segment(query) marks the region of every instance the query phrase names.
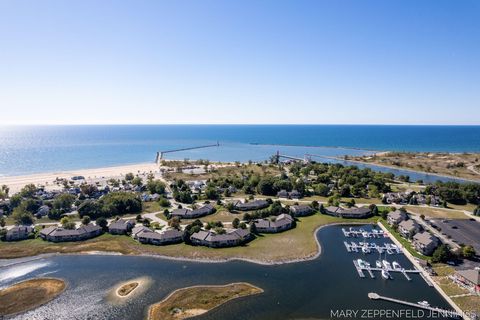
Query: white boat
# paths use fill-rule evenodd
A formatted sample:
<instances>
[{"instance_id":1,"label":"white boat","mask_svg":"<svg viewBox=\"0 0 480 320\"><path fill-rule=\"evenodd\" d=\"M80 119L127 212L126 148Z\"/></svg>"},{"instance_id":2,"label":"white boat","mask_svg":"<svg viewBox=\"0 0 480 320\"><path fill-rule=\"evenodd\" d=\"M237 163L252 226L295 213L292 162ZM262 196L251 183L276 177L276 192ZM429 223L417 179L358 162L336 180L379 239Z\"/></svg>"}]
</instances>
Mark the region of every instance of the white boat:
<instances>
[{"instance_id":1,"label":"white boat","mask_svg":"<svg viewBox=\"0 0 480 320\"><path fill-rule=\"evenodd\" d=\"M388 248L387 250L386 250L388 254L393 254L393 251L392 250Z\"/></svg>"},{"instance_id":2,"label":"white boat","mask_svg":"<svg viewBox=\"0 0 480 320\"><path fill-rule=\"evenodd\" d=\"M376 260L376 267L378 268L382 268L382 264L380 260Z\"/></svg>"},{"instance_id":3,"label":"white boat","mask_svg":"<svg viewBox=\"0 0 480 320\"><path fill-rule=\"evenodd\" d=\"M365 266L364 263L362 259L357 259L358 266L362 268L366 267Z\"/></svg>"},{"instance_id":4,"label":"white boat","mask_svg":"<svg viewBox=\"0 0 480 320\"><path fill-rule=\"evenodd\" d=\"M388 271L384 269L381 271L382 278L383 277L385 279L390 279L390 275Z\"/></svg>"},{"instance_id":5,"label":"white boat","mask_svg":"<svg viewBox=\"0 0 480 320\"><path fill-rule=\"evenodd\" d=\"M418 304L425 307L429 307L431 305L427 302L429 301L422 301L418 302Z\"/></svg>"},{"instance_id":6,"label":"white boat","mask_svg":"<svg viewBox=\"0 0 480 320\"><path fill-rule=\"evenodd\" d=\"M366 254L369 253L370 253L370 249L368 247L364 246L362 248L362 252Z\"/></svg>"},{"instance_id":7,"label":"white boat","mask_svg":"<svg viewBox=\"0 0 480 320\"><path fill-rule=\"evenodd\" d=\"M389 269L391 269L391 265L388 261L384 260L382 260L382 263L384 267L388 270Z\"/></svg>"},{"instance_id":8,"label":"white boat","mask_svg":"<svg viewBox=\"0 0 480 320\"><path fill-rule=\"evenodd\" d=\"M394 269L401 269L401 267L399 263L395 261L393 261L392 265Z\"/></svg>"},{"instance_id":9,"label":"white boat","mask_svg":"<svg viewBox=\"0 0 480 320\"><path fill-rule=\"evenodd\" d=\"M368 238L368 234L365 230L364 232L363 230L362 235L364 238Z\"/></svg>"}]
</instances>

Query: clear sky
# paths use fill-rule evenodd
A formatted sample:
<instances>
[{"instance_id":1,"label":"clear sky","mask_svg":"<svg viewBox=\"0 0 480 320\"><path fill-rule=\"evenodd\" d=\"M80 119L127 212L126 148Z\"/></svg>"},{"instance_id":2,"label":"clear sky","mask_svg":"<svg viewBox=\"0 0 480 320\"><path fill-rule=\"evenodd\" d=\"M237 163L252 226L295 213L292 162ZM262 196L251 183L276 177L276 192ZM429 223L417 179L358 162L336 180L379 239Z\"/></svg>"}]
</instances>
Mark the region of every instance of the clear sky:
<instances>
[{"instance_id":1,"label":"clear sky","mask_svg":"<svg viewBox=\"0 0 480 320\"><path fill-rule=\"evenodd\" d=\"M266 1L262 0L214 1L203 0L137 1L104 0L50 1L0 0L0 124L213 123L258 123L373 124L480 124L480 0L392 0Z\"/></svg>"}]
</instances>

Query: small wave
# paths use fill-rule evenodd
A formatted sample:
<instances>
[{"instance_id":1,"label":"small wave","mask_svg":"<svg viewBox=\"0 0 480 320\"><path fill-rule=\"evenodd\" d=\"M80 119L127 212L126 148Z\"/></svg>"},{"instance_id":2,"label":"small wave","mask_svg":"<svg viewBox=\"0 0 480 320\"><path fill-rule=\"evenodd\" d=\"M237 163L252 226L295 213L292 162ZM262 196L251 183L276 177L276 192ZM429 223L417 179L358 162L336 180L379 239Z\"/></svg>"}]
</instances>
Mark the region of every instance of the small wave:
<instances>
[{"instance_id":1,"label":"small wave","mask_svg":"<svg viewBox=\"0 0 480 320\"><path fill-rule=\"evenodd\" d=\"M0 271L0 283L1 283L24 276L37 270L48 266L52 263L49 262L36 262L32 263L28 263L23 265L17 265L10 267L6 268L6 270L4 270Z\"/></svg>"}]
</instances>

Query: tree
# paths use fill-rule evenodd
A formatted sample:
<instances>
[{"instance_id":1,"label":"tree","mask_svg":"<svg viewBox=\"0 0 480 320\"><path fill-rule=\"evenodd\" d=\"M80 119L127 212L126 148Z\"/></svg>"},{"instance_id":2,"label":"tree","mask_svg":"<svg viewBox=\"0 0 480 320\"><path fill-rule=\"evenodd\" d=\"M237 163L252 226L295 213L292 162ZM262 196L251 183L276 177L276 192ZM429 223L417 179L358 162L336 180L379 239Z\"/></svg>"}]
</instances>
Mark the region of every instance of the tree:
<instances>
[{"instance_id":1,"label":"tree","mask_svg":"<svg viewBox=\"0 0 480 320\"><path fill-rule=\"evenodd\" d=\"M476 254L476 252L472 245L468 245L463 247L462 248L462 256L467 259L473 258Z\"/></svg>"},{"instance_id":2,"label":"tree","mask_svg":"<svg viewBox=\"0 0 480 320\"><path fill-rule=\"evenodd\" d=\"M88 215L84 215L86 216L83 216L82 220L82 224L84 225L88 225L91 221L91 219Z\"/></svg>"},{"instance_id":3,"label":"tree","mask_svg":"<svg viewBox=\"0 0 480 320\"><path fill-rule=\"evenodd\" d=\"M127 181L130 181L134 179L134 174L130 172L129 174L128 172L125 176L125 180Z\"/></svg>"},{"instance_id":4,"label":"tree","mask_svg":"<svg viewBox=\"0 0 480 320\"><path fill-rule=\"evenodd\" d=\"M250 233L254 234L258 234L258 233L255 223L252 222L250 225Z\"/></svg>"},{"instance_id":5,"label":"tree","mask_svg":"<svg viewBox=\"0 0 480 320\"><path fill-rule=\"evenodd\" d=\"M161 180L149 180L146 185L148 191L153 194L163 194L165 191L166 186L165 185Z\"/></svg>"},{"instance_id":6,"label":"tree","mask_svg":"<svg viewBox=\"0 0 480 320\"><path fill-rule=\"evenodd\" d=\"M32 198L37 190L36 186L33 184L27 184L21 189L19 193L21 197L28 198Z\"/></svg>"},{"instance_id":7,"label":"tree","mask_svg":"<svg viewBox=\"0 0 480 320\"><path fill-rule=\"evenodd\" d=\"M136 177L131 181L133 185L138 186L136 187L141 187L143 185L143 181L142 178L141 178L137 176L138 177Z\"/></svg>"},{"instance_id":8,"label":"tree","mask_svg":"<svg viewBox=\"0 0 480 320\"><path fill-rule=\"evenodd\" d=\"M310 205L312 209L313 208L314 210L318 210L319 208L319 202L315 200L313 200Z\"/></svg>"},{"instance_id":9,"label":"tree","mask_svg":"<svg viewBox=\"0 0 480 320\"><path fill-rule=\"evenodd\" d=\"M33 220L34 220L33 214L24 208L24 206L18 206L13 210L12 217L17 225L29 225L33 224Z\"/></svg>"},{"instance_id":10,"label":"tree","mask_svg":"<svg viewBox=\"0 0 480 320\"><path fill-rule=\"evenodd\" d=\"M63 217L60 221L61 224L64 229L71 229L69 230L75 229L75 223L68 217Z\"/></svg>"},{"instance_id":11,"label":"tree","mask_svg":"<svg viewBox=\"0 0 480 320\"><path fill-rule=\"evenodd\" d=\"M435 250L432 256L432 262L436 263L439 262L446 262L451 259L452 255L452 254L449 247L447 245L443 244L442 244Z\"/></svg>"},{"instance_id":12,"label":"tree","mask_svg":"<svg viewBox=\"0 0 480 320\"><path fill-rule=\"evenodd\" d=\"M179 230L181 230L180 219L179 217L174 217L168 221L168 225L173 228Z\"/></svg>"},{"instance_id":13,"label":"tree","mask_svg":"<svg viewBox=\"0 0 480 320\"><path fill-rule=\"evenodd\" d=\"M4 217L1 217L0 220L0 227L3 227L1 228L5 227L6 223L6 221Z\"/></svg>"},{"instance_id":14,"label":"tree","mask_svg":"<svg viewBox=\"0 0 480 320\"><path fill-rule=\"evenodd\" d=\"M271 196L275 195L275 191L273 186L274 184L274 180L272 177L268 176L261 178L260 181L258 183L257 188L257 192L263 195L267 195Z\"/></svg>"},{"instance_id":15,"label":"tree","mask_svg":"<svg viewBox=\"0 0 480 320\"><path fill-rule=\"evenodd\" d=\"M87 215L92 218L95 219L101 216L102 216L102 207L97 201L91 200L86 200L79 206L77 210L80 217Z\"/></svg>"},{"instance_id":16,"label":"tree","mask_svg":"<svg viewBox=\"0 0 480 320\"><path fill-rule=\"evenodd\" d=\"M96 225L100 227L105 231L109 230L108 229L108 221L103 217L99 217L96 221Z\"/></svg>"},{"instance_id":17,"label":"tree","mask_svg":"<svg viewBox=\"0 0 480 320\"><path fill-rule=\"evenodd\" d=\"M70 210L75 200L75 196L67 193L62 193L55 198L52 203L52 207L64 213Z\"/></svg>"},{"instance_id":18,"label":"tree","mask_svg":"<svg viewBox=\"0 0 480 320\"><path fill-rule=\"evenodd\" d=\"M209 199L215 200L219 198L219 194L216 189L217 188L211 187L207 187L205 191L205 196Z\"/></svg>"},{"instance_id":19,"label":"tree","mask_svg":"<svg viewBox=\"0 0 480 320\"><path fill-rule=\"evenodd\" d=\"M240 223L240 220L237 218L235 218L232 222L233 229L234 228L238 228Z\"/></svg>"},{"instance_id":20,"label":"tree","mask_svg":"<svg viewBox=\"0 0 480 320\"><path fill-rule=\"evenodd\" d=\"M88 184L84 183L85 184L80 185L80 187L82 194L89 196L92 196L96 191L97 193L98 189L96 185L92 184Z\"/></svg>"}]
</instances>

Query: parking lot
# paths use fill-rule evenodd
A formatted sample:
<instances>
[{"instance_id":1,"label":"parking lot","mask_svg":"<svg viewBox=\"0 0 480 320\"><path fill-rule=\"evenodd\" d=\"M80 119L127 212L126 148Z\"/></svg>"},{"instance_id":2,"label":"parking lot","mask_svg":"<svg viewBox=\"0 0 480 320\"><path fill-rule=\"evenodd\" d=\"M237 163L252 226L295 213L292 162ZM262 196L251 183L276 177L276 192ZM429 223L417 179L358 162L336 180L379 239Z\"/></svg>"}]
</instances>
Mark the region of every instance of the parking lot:
<instances>
[{"instance_id":1,"label":"parking lot","mask_svg":"<svg viewBox=\"0 0 480 320\"><path fill-rule=\"evenodd\" d=\"M436 220L431 220L432 224L437 226L441 228L441 232L448 236L450 236L453 241L459 244L472 245L477 253L477 255L480 254L480 222L467 219L457 220L446 220L434 219Z\"/></svg>"}]
</instances>

